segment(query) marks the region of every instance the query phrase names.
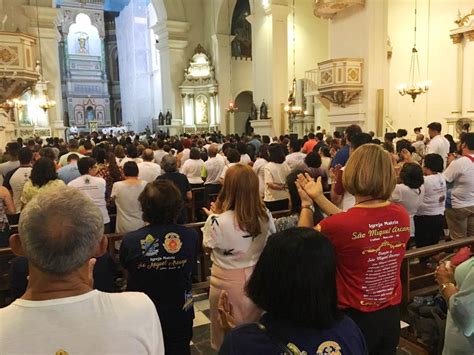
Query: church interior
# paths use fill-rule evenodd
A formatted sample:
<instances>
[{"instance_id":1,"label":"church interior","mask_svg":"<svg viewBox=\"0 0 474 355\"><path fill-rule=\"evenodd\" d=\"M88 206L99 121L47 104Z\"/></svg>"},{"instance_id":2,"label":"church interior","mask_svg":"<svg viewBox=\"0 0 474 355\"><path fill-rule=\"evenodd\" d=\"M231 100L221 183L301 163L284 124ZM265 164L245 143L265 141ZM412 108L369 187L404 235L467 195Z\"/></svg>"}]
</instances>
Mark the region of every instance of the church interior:
<instances>
[{"instance_id":1,"label":"church interior","mask_svg":"<svg viewBox=\"0 0 474 355\"><path fill-rule=\"evenodd\" d=\"M240 152L239 144L256 147L250 165L264 184L263 202L288 188L285 181L268 185L262 167L261 176L256 170L261 144L271 146L276 143L285 145L285 154L295 154L305 147L318 133L323 137L340 135L345 143L351 143L349 131L356 126L382 145L389 132L407 131L390 142L397 177L406 157L395 146L399 138L417 142L421 127L425 138L430 137L435 123L461 147L457 158L468 155L472 161L473 149L460 135L470 133L474 116L474 0L0 0L0 149L6 163L9 152L4 149L12 142L60 142L70 153L75 152L74 141L87 151L87 141L101 137L124 146L128 161L137 159L129 145L135 140L140 155L153 148L156 163L161 140L179 155L187 150L188 160L196 146L212 158L210 146L216 143L223 154L227 143ZM466 218L467 234L464 239L449 237L450 221L445 224L446 242L409 250L400 260L400 335L395 354L441 354L444 345L434 336L417 330L412 304L437 301L434 292L444 292L456 283L440 282L441 291L434 280L440 267L422 268L423 261L439 261L462 248L474 245L474 193L470 181L474 176L464 172L471 190L463 191L472 199L461 207L470 213ZM212 279L220 259L200 244L197 259L192 271L193 331L190 350L168 351L164 322L165 350L128 352L137 354L216 354L219 350L210 339L216 317L212 308ZM188 211L187 225L204 243L207 216L202 213L202 206L212 210L204 175L198 174L197 184L188 177L193 193L184 206ZM10 304L8 281L14 248L0 247L0 308ZM125 232L115 230L108 234L108 250L112 261L123 266L114 288L124 290L123 259L120 243ZM358 350L353 343L321 343L316 354L342 354L352 347L353 354L393 354L389 352L368 351L370 344L366 337L367 351ZM306 195L321 207L323 217L331 216L310 192L311 181L296 176L292 186L301 203ZM444 339L444 331L456 317L452 310L447 322L431 315L433 333ZM181 249L179 235L162 243L170 255ZM332 187L339 172L328 171L330 187L324 193L334 203ZM285 208L271 210L275 219L293 212L291 204ZM236 163L227 155L219 184L225 186L224 171ZM219 354L247 353L231 349L227 337ZM119 190L107 187L105 200L118 199ZM0 324L0 353L11 353L11 347L2 350L2 328ZM296 225L300 226L306 206L301 207ZM118 208L110 213L112 225L119 216ZM304 139L296 151L289 141ZM17 221L9 224L15 232L22 226ZM473 331L462 333L474 344ZM370 203L351 192L359 203ZM333 159L332 146L328 143L328 155ZM58 170L65 167L56 156ZM442 354L463 354L455 350L447 351ZM372 168L382 174L382 164ZM139 143L144 136L151 146ZM74 354L66 349L55 354ZM425 169L422 153L418 162ZM9 209L6 201L0 215ZM166 171L160 156L162 174ZM471 304L474 300L474 292L469 295ZM474 323L474 314L466 322ZM456 327L457 336L464 331Z\"/></svg>"}]
</instances>

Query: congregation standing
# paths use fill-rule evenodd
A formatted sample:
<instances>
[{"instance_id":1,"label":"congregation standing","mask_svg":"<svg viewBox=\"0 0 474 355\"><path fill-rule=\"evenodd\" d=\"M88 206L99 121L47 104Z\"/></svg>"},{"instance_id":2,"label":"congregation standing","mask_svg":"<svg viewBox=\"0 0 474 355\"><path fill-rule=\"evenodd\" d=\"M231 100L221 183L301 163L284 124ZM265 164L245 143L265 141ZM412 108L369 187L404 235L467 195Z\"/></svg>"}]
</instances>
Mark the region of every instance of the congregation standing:
<instances>
[{"instance_id":1,"label":"congregation standing","mask_svg":"<svg viewBox=\"0 0 474 355\"><path fill-rule=\"evenodd\" d=\"M192 278L199 248L196 232L184 225L200 211L192 211L193 191L202 190L205 203L202 247L211 255L210 288L211 347L223 354L263 354L296 350L302 353L395 354L400 335L401 265L407 248L433 245L445 239L459 239L474 236L474 133L463 132L457 142L442 135L442 124L434 122L427 126L429 141L417 128L412 142L405 130L385 134L383 142L354 124L331 136L318 131L302 138L223 135L217 132L176 137L159 136L142 139L131 132L117 137L104 134L71 138L67 144L58 138L20 140L7 144L4 164L0 164L3 186L0 190L2 226L1 246L8 245L8 225L19 221L19 234L10 239L12 249L27 266L27 273L15 277L23 280L23 295L0 312L0 353L57 352L55 341L41 346L42 325L52 314L60 325L74 317L69 329L82 330L81 322L89 316L94 326L81 337L97 336L94 344L79 341L64 328L56 330L68 353L108 353L189 354L194 314L192 288ZM474 322L474 259L470 256L456 268L442 262L434 272L448 309L444 354L473 353L474 334L469 326ZM99 267L108 265L104 232L124 234L123 242L114 246L119 249L120 263L127 272L126 292L109 294L100 284ZM27 327L30 341L23 343L17 332ZM115 330L122 333L112 346L109 339ZM271 213L285 213L275 220ZM47 330L56 333L53 322Z\"/></svg>"}]
</instances>

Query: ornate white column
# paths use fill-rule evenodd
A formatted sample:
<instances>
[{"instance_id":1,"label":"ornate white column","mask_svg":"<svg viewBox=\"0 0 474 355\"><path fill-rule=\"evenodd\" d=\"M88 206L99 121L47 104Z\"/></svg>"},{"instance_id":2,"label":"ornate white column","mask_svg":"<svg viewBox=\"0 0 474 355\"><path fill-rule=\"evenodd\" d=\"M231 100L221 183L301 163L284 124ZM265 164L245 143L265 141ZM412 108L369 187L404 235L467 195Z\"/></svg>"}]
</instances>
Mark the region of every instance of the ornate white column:
<instances>
[{"instance_id":1,"label":"ornate white column","mask_svg":"<svg viewBox=\"0 0 474 355\"><path fill-rule=\"evenodd\" d=\"M474 118L474 68L472 64L474 61L474 27L470 31L464 32L464 48L463 83L463 89L462 110L463 116L466 117Z\"/></svg>"},{"instance_id":2,"label":"ornate white column","mask_svg":"<svg viewBox=\"0 0 474 355\"><path fill-rule=\"evenodd\" d=\"M188 58L186 56L185 50L188 45L187 37L191 25L187 22L167 20L159 22L151 28L158 37L158 42L156 46L159 52L159 56L161 72L162 97L163 109L169 109L173 116L173 120L172 125L176 124L182 120L181 104L181 98L178 87L182 82L184 78L183 72L187 65Z\"/></svg>"},{"instance_id":3,"label":"ornate white column","mask_svg":"<svg viewBox=\"0 0 474 355\"><path fill-rule=\"evenodd\" d=\"M220 122L220 128L223 133L230 133L229 120L225 119L227 116L226 108L229 102L233 97L232 89L230 85L230 71L231 49L230 44L234 36L223 34L216 34L212 36L214 59L213 57L215 67L216 79L219 85L219 93L217 103L217 122Z\"/></svg>"},{"instance_id":4,"label":"ornate white column","mask_svg":"<svg viewBox=\"0 0 474 355\"><path fill-rule=\"evenodd\" d=\"M41 42L42 66L44 77L49 82L47 92L49 99L56 101L56 106L48 110L49 121L53 135L63 137L65 128L63 118L64 112L62 104L61 79L58 45L60 39L56 24L58 9L49 7L38 7L39 27ZM27 16L30 20L28 31L37 37L38 26L37 28L37 15L36 6L32 6L24 5L23 8Z\"/></svg>"}]
</instances>

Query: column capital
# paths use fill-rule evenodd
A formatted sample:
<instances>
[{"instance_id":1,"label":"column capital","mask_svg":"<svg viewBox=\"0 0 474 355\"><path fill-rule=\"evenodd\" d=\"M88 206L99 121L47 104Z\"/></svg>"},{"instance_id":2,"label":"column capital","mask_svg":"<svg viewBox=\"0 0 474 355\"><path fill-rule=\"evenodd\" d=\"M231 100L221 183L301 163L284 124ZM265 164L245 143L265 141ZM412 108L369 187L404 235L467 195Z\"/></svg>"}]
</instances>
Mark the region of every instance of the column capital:
<instances>
[{"instance_id":1,"label":"column capital","mask_svg":"<svg viewBox=\"0 0 474 355\"><path fill-rule=\"evenodd\" d=\"M450 36L451 40L452 38L453 44L457 44L462 43L463 35L462 33L454 33L456 34L451 34Z\"/></svg>"}]
</instances>

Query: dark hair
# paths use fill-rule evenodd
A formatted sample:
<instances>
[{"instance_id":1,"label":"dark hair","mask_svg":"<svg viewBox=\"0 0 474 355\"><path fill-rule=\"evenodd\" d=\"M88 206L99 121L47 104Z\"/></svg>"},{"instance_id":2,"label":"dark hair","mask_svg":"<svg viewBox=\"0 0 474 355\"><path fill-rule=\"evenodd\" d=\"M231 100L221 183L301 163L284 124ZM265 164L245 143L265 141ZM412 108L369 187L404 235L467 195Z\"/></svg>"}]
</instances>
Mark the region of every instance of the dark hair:
<instances>
[{"instance_id":1,"label":"dark hair","mask_svg":"<svg viewBox=\"0 0 474 355\"><path fill-rule=\"evenodd\" d=\"M79 161L77 160L79 160L79 156L77 154L73 153L72 153L68 155L67 158L67 162L69 163L73 160Z\"/></svg>"},{"instance_id":2,"label":"dark hair","mask_svg":"<svg viewBox=\"0 0 474 355\"><path fill-rule=\"evenodd\" d=\"M39 154L42 157L48 158L52 160L53 161L55 161L56 157L56 156L52 148L48 147L44 147L40 149Z\"/></svg>"},{"instance_id":3,"label":"dark hair","mask_svg":"<svg viewBox=\"0 0 474 355\"><path fill-rule=\"evenodd\" d=\"M444 135L444 136L448 141L450 145L449 152L451 154L456 152L457 151L457 147L455 142L454 141L453 136L449 134Z\"/></svg>"},{"instance_id":4,"label":"dark hair","mask_svg":"<svg viewBox=\"0 0 474 355\"><path fill-rule=\"evenodd\" d=\"M132 161L128 161L124 164L123 169L124 175L127 177L137 177L139 173L139 170L136 162Z\"/></svg>"},{"instance_id":5,"label":"dark hair","mask_svg":"<svg viewBox=\"0 0 474 355\"><path fill-rule=\"evenodd\" d=\"M287 320L314 329L329 329L343 317L337 307L336 272L336 259L334 249L330 241L322 234L311 228L291 228L270 236L264 249L247 284L246 289L249 298L259 307L278 319Z\"/></svg>"},{"instance_id":6,"label":"dark hair","mask_svg":"<svg viewBox=\"0 0 474 355\"><path fill-rule=\"evenodd\" d=\"M78 169L81 175L83 175L88 174L90 169L95 165L96 165L96 160L90 157L84 157L78 160Z\"/></svg>"},{"instance_id":7,"label":"dark hair","mask_svg":"<svg viewBox=\"0 0 474 355\"><path fill-rule=\"evenodd\" d=\"M315 151L313 150L311 153L307 154L304 160L305 164L310 168L318 168L321 166L322 162L321 156Z\"/></svg>"},{"instance_id":8,"label":"dark hair","mask_svg":"<svg viewBox=\"0 0 474 355\"><path fill-rule=\"evenodd\" d=\"M34 186L41 187L45 185L50 181L58 179L57 178L56 166L52 160L48 158L42 157L34 163L31 173L30 178Z\"/></svg>"},{"instance_id":9,"label":"dark hair","mask_svg":"<svg viewBox=\"0 0 474 355\"><path fill-rule=\"evenodd\" d=\"M138 157L138 151L136 146L132 144L128 144L126 147L127 156L133 159Z\"/></svg>"},{"instance_id":10,"label":"dark hair","mask_svg":"<svg viewBox=\"0 0 474 355\"><path fill-rule=\"evenodd\" d=\"M407 136L408 133L407 130L403 129L398 129L396 133L397 137L399 137L399 138Z\"/></svg>"},{"instance_id":11,"label":"dark hair","mask_svg":"<svg viewBox=\"0 0 474 355\"><path fill-rule=\"evenodd\" d=\"M263 135L262 138L262 143L266 144L270 144L270 137L267 135Z\"/></svg>"},{"instance_id":12,"label":"dark hair","mask_svg":"<svg viewBox=\"0 0 474 355\"><path fill-rule=\"evenodd\" d=\"M241 155L247 154L247 148L245 143L241 142L239 142L236 147L237 149Z\"/></svg>"},{"instance_id":13,"label":"dark hair","mask_svg":"<svg viewBox=\"0 0 474 355\"><path fill-rule=\"evenodd\" d=\"M290 197L291 205L291 212L292 214L297 213L299 213L301 209L301 201L295 182L296 181L299 174L304 174L306 170L299 169L295 169L287 176L286 181L287 184Z\"/></svg>"},{"instance_id":14,"label":"dark hair","mask_svg":"<svg viewBox=\"0 0 474 355\"><path fill-rule=\"evenodd\" d=\"M408 150L411 153L413 153L417 150L412 146L411 142L405 139L402 139L396 142L396 152L399 153L404 149Z\"/></svg>"},{"instance_id":15,"label":"dark hair","mask_svg":"<svg viewBox=\"0 0 474 355\"><path fill-rule=\"evenodd\" d=\"M460 138L461 144L466 144L468 150L474 150L474 133L464 133Z\"/></svg>"},{"instance_id":16,"label":"dark hair","mask_svg":"<svg viewBox=\"0 0 474 355\"><path fill-rule=\"evenodd\" d=\"M93 148L92 157L100 164L104 164L106 159L106 151L104 148L96 146L96 147Z\"/></svg>"},{"instance_id":17,"label":"dark hair","mask_svg":"<svg viewBox=\"0 0 474 355\"><path fill-rule=\"evenodd\" d=\"M91 150L93 147L92 142L90 140L86 140L83 145L84 149L87 150Z\"/></svg>"},{"instance_id":18,"label":"dark hair","mask_svg":"<svg viewBox=\"0 0 474 355\"><path fill-rule=\"evenodd\" d=\"M384 135L384 140L387 141L393 142L393 141L396 137L396 133L394 132L386 132Z\"/></svg>"},{"instance_id":19,"label":"dark hair","mask_svg":"<svg viewBox=\"0 0 474 355\"><path fill-rule=\"evenodd\" d=\"M365 144L371 143L372 141L372 137L367 133L357 133L359 134L355 134L350 141L351 146L352 150L354 150Z\"/></svg>"},{"instance_id":20,"label":"dark hair","mask_svg":"<svg viewBox=\"0 0 474 355\"><path fill-rule=\"evenodd\" d=\"M299 152L301 150L302 142L301 140L297 139L291 139L289 145L293 152Z\"/></svg>"},{"instance_id":21,"label":"dark hair","mask_svg":"<svg viewBox=\"0 0 474 355\"><path fill-rule=\"evenodd\" d=\"M341 132L337 131L336 130L333 134L334 138L336 138L340 139L341 137Z\"/></svg>"},{"instance_id":22,"label":"dark hair","mask_svg":"<svg viewBox=\"0 0 474 355\"><path fill-rule=\"evenodd\" d=\"M264 159L268 161L269 159L268 145L266 144L262 144L259 150L259 154L258 155L259 157Z\"/></svg>"},{"instance_id":23,"label":"dark hair","mask_svg":"<svg viewBox=\"0 0 474 355\"><path fill-rule=\"evenodd\" d=\"M426 155L424 161L424 167L425 167L436 173L440 173L443 171L444 167L444 163L443 159L440 155L435 153L431 153L431 154Z\"/></svg>"},{"instance_id":24,"label":"dark hair","mask_svg":"<svg viewBox=\"0 0 474 355\"><path fill-rule=\"evenodd\" d=\"M352 142L352 138L357 134L362 133L362 130L360 126L358 125L351 125L347 127L345 131L345 135L347 139L347 141Z\"/></svg>"},{"instance_id":25,"label":"dark hair","mask_svg":"<svg viewBox=\"0 0 474 355\"><path fill-rule=\"evenodd\" d=\"M320 149L321 154L325 157L331 157L330 150L328 146L324 145L323 145Z\"/></svg>"},{"instance_id":26,"label":"dark hair","mask_svg":"<svg viewBox=\"0 0 474 355\"><path fill-rule=\"evenodd\" d=\"M74 150L79 148L79 141L78 143L77 139L71 139L68 144L68 146L70 150Z\"/></svg>"},{"instance_id":27,"label":"dark hair","mask_svg":"<svg viewBox=\"0 0 474 355\"><path fill-rule=\"evenodd\" d=\"M423 127L415 127L414 129L414 133L421 132L422 128Z\"/></svg>"},{"instance_id":28,"label":"dark hair","mask_svg":"<svg viewBox=\"0 0 474 355\"><path fill-rule=\"evenodd\" d=\"M419 189L424 183L423 173L422 169L420 165L416 163L405 163L402 168L399 175L401 182L405 185L413 189Z\"/></svg>"},{"instance_id":29,"label":"dark hair","mask_svg":"<svg viewBox=\"0 0 474 355\"><path fill-rule=\"evenodd\" d=\"M308 134L308 139L315 139L315 134L311 132L311 133Z\"/></svg>"},{"instance_id":30,"label":"dark hair","mask_svg":"<svg viewBox=\"0 0 474 355\"><path fill-rule=\"evenodd\" d=\"M25 147L24 147L19 150L18 156L20 164L24 165L26 164L30 164L33 157L33 154L32 152L29 148Z\"/></svg>"},{"instance_id":31,"label":"dark hair","mask_svg":"<svg viewBox=\"0 0 474 355\"><path fill-rule=\"evenodd\" d=\"M316 133L315 137L316 135L316 137L319 141L323 141L324 140L324 136L323 133L319 132L317 133Z\"/></svg>"},{"instance_id":32,"label":"dark hair","mask_svg":"<svg viewBox=\"0 0 474 355\"><path fill-rule=\"evenodd\" d=\"M240 158L241 158L240 154L237 150L232 148L228 148L226 152L226 156L229 163L236 163L240 162Z\"/></svg>"},{"instance_id":33,"label":"dark hair","mask_svg":"<svg viewBox=\"0 0 474 355\"><path fill-rule=\"evenodd\" d=\"M117 166L117 161L114 153L112 152L107 152L106 156L106 160L108 165L107 168L110 176L114 182L123 180L122 179L122 174L118 165Z\"/></svg>"},{"instance_id":34,"label":"dark hair","mask_svg":"<svg viewBox=\"0 0 474 355\"><path fill-rule=\"evenodd\" d=\"M285 160L285 154L282 146L279 144L273 143L275 144L271 144L268 148L269 153L269 157L268 161L280 164L284 162Z\"/></svg>"},{"instance_id":35,"label":"dark hair","mask_svg":"<svg viewBox=\"0 0 474 355\"><path fill-rule=\"evenodd\" d=\"M183 206L183 202L180 191L172 181L164 179L160 179L146 185L138 199L140 203L143 214L143 220L151 224L174 224Z\"/></svg>"},{"instance_id":36,"label":"dark hair","mask_svg":"<svg viewBox=\"0 0 474 355\"><path fill-rule=\"evenodd\" d=\"M189 158L194 160L198 160L202 158L201 157L200 150L198 148L194 147L190 149L190 153Z\"/></svg>"},{"instance_id":37,"label":"dark hair","mask_svg":"<svg viewBox=\"0 0 474 355\"><path fill-rule=\"evenodd\" d=\"M441 123L437 122L434 122L430 123L427 127L432 130L435 131L440 132L442 131L442 127Z\"/></svg>"}]
</instances>

